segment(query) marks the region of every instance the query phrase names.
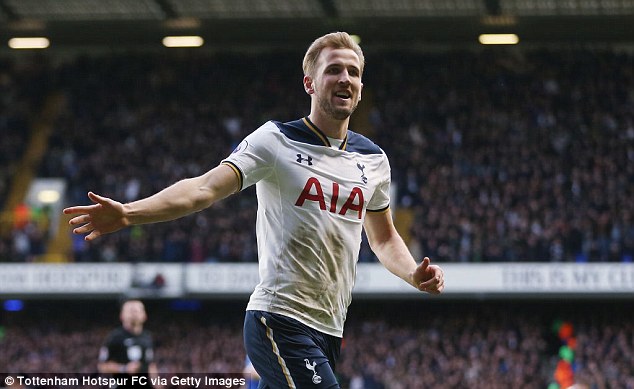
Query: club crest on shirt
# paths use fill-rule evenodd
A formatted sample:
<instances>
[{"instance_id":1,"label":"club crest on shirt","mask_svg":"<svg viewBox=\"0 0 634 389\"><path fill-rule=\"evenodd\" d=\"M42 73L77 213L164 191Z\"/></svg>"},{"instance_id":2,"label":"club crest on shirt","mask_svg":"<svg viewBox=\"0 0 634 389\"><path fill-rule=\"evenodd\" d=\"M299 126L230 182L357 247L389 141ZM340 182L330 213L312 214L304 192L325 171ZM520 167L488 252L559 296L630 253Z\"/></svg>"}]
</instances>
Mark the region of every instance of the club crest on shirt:
<instances>
[{"instance_id":1,"label":"club crest on shirt","mask_svg":"<svg viewBox=\"0 0 634 389\"><path fill-rule=\"evenodd\" d=\"M365 175L364 168L365 170L365 165L363 165L358 162L357 163L357 167L361 172L361 178L364 184L367 184L368 179L367 178Z\"/></svg>"}]
</instances>

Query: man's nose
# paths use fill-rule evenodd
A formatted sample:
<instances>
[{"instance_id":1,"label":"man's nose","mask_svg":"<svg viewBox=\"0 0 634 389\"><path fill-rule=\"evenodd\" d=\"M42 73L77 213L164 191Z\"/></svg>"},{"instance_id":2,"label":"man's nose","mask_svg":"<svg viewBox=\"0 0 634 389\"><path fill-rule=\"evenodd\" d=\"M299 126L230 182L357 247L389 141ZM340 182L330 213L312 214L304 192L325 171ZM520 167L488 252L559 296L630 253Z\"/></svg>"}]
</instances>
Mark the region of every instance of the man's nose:
<instances>
[{"instance_id":1,"label":"man's nose","mask_svg":"<svg viewBox=\"0 0 634 389\"><path fill-rule=\"evenodd\" d=\"M350 81L350 76L348 72L344 70L344 71L341 72L340 75L338 82L344 84L348 84L352 81Z\"/></svg>"}]
</instances>

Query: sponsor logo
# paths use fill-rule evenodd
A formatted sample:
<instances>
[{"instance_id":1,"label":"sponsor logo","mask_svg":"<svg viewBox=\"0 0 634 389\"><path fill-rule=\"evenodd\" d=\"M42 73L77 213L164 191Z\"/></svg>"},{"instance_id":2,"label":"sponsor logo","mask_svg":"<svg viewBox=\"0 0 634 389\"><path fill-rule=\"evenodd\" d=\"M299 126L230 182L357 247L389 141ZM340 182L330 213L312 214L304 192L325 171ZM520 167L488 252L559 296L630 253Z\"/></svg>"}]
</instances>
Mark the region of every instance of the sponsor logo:
<instances>
[{"instance_id":1,"label":"sponsor logo","mask_svg":"<svg viewBox=\"0 0 634 389\"><path fill-rule=\"evenodd\" d=\"M322 211L328 211L332 213L337 213L345 216L348 211L355 212L358 219L362 218L364 202L364 196L362 190L357 187L353 187L344 203L339 210L337 209L340 192L340 185L336 182L332 182L332 195L329 206L327 206L327 196L324 195L324 191L322 185L318 179L314 177L309 177L303 189L295 203L296 206L303 207L305 202L308 201L317 203Z\"/></svg>"},{"instance_id":2,"label":"sponsor logo","mask_svg":"<svg viewBox=\"0 0 634 389\"><path fill-rule=\"evenodd\" d=\"M303 157L303 155L298 153L296 161L301 164L301 163L306 162L308 166L312 166L313 164L312 162L313 158L309 155L308 154L306 158Z\"/></svg>"}]
</instances>

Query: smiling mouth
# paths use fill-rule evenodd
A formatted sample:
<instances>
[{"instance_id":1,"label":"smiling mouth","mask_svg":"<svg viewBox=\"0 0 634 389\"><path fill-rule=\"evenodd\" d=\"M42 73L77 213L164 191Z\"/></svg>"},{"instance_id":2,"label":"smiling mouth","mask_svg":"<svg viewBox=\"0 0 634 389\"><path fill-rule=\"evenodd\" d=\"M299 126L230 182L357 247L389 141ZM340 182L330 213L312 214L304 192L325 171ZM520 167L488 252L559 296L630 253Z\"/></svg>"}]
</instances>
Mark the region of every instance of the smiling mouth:
<instances>
[{"instance_id":1,"label":"smiling mouth","mask_svg":"<svg viewBox=\"0 0 634 389\"><path fill-rule=\"evenodd\" d=\"M351 98L351 94L347 92L338 92L334 95L342 99L349 99Z\"/></svg>"}]
</instances>

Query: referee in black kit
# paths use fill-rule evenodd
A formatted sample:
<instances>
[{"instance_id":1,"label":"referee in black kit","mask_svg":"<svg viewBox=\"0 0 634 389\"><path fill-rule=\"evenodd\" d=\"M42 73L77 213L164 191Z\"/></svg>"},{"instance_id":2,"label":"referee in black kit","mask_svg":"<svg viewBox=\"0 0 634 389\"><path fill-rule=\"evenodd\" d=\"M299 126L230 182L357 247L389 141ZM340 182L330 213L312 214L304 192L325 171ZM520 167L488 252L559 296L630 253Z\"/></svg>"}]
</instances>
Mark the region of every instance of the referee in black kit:
<instances>
[{"instance_id":1,"label":"referee in black kit","mask_svg":"<svg viewBox=\"0 0 634 389\"><path fill-rule=\"evenodd\" d=\"M154 352L152 336L144 327L147 317L144 305L140 300L127 300L121 305L120 318L122 325L110 332L100 350L98 360L98 372L114 374L119 384L117 387L152 387L150 377L158 377L158 369L154 359ZM132 376L139 377L133 381Z\"/></svg>"}]
</instances>

